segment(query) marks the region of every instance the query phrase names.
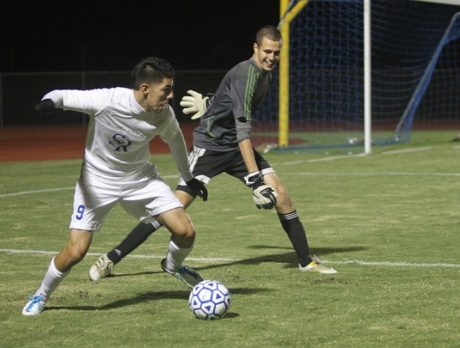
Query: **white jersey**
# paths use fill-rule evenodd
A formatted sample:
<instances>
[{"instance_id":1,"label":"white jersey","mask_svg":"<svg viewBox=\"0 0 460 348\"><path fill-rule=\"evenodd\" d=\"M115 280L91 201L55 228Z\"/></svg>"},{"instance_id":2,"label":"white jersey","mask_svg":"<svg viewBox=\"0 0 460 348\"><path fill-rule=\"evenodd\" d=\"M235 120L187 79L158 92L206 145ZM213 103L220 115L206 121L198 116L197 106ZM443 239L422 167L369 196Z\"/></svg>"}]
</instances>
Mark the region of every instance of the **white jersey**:
<instances>
[{"instance_id":1,"label":"white jersey","mask_svg":"<svg viewBox=\"0 0 460 348\"><path fill-rule=\"evenodd\" d=\"M45 95L43 99L51 99L57 108L84 113L90 116L82 172L82 176L86 174L96 175L101 178L124 181L133 181L153 175L157 175L154 167L150 162L149 142L158 134L164 142L168 143L181 175L185 180L189 180L193 177L188 168L187 153L183 136L173 110L169 104L163 112L147 112L135 99L133 89L123 88L112 88L110 89L78 90L55 90Z\"/></svg>"}]
</instances>

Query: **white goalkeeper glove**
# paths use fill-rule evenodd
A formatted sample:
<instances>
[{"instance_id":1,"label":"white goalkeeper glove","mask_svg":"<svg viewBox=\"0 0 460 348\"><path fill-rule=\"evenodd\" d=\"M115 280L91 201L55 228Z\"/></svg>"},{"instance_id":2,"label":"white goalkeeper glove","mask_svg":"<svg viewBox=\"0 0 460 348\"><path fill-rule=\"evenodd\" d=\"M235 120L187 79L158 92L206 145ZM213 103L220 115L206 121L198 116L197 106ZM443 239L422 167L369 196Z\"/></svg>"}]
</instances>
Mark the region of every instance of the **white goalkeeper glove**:
<instances>
[{"instance_id":1,"label":"white goalkeeper glove","mask_svg":"<svg viewBox=\"0 0 460 348\"><path fill-rule=\"evenodd\" d=\"M253 195L253 200L255 204L258 209L271 209L276 206L277 200L277 193L275 189L271 186L264 183L263 178L260 172L251 173L244 178L247 186L251 187Z\"/></svg>"},{"instance_id":2,"label":"white goalkeeper glove","mask_svg":"<svg viewBox=\"0 0 460 348\"><path fill-rule=\"evenodd\" d=\"M192 120L197 119L203 116L210 102L210 98L208 96L204 97L202 94L192 90L188 90L187 95L182 98L180 104L183 108L182 110L185 115L193 114L191 118Z\"/></svg>"}]
</instances>

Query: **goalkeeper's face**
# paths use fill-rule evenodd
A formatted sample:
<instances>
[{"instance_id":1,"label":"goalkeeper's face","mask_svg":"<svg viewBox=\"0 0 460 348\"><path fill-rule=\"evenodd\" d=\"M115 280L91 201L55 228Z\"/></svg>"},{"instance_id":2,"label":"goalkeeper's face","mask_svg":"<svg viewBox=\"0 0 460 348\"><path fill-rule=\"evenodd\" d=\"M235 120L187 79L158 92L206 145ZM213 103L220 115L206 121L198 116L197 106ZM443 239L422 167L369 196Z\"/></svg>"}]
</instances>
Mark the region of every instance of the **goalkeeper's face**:
<instances>
[{"instance_id":1,"label":"goalkeeper's face","mask_svg":"<svg viewBox=\"0 0 460 348\"><path fill-rule=\"evenodd\" d=\"M254 43L254 52L253 57L258 67L265 71L272 71L277 65L279 61L282 44L282 41L274 41L264 36L260 44Z\"/></svg>"}]
</instances>

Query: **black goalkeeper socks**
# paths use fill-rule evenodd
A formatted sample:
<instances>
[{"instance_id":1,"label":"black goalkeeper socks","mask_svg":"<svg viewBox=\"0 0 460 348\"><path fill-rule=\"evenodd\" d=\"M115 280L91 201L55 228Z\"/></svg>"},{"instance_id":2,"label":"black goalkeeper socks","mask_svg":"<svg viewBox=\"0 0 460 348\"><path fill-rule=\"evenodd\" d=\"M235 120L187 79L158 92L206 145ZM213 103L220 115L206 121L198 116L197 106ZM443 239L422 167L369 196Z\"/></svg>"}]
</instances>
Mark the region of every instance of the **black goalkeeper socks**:
<instances>
[{"instance_id":1,"label":"black goalkeeper socks","mask_svg":"<svg viewBox=\"0 0 460 348\"><path fill-rule=\"evenodd\" d=\"M293 246L296 253L298 259L298 263L303 267L309 264L312 260L310 256L310 252L308 243L305 231L303 226L299 219L296 211L286 214L277 214L283 228L287 234Z\"/></svg>"},{"instance_id":2,"label":"black goalkeeper socks","mask_svg":"<svg viewBox=\"0 0 460 348\"><path fill-rule=\"evenodd\" d=\"M141 244L154 232L162 226L155 220L153 223L146 224L141 222L136 226L120 244L110 251L107 255L110 260L116 265L123 258L137 248Z\"/></svg>"}]
</instances>

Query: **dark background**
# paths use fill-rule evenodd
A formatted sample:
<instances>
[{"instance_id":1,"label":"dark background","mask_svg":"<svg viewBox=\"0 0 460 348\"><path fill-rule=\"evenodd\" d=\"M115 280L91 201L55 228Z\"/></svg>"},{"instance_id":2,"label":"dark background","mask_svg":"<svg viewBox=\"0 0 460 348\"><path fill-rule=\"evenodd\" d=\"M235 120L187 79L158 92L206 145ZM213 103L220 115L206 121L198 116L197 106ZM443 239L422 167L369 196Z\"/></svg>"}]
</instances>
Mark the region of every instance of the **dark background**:
<instances>
[{"instance_id":1,"label":"dark background","mask_svg":"<svg viewBox=\"0 0 460 348\"><path fill-rule=\"evenodd\" d=\"M1 45L0 72L75 71L121 71L130 70L134 64L146 56L160 56L170 61L176 69L228 69L240 61L250 57L255 33L258 28L266 24L277 24L279 16L279 0L242 0L126 1L56 1L45 0L26 4L21 1L3 1L0 5Z\"/></svg>"}]
</instances>

